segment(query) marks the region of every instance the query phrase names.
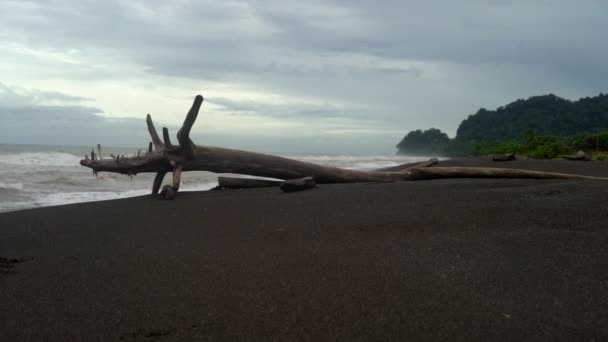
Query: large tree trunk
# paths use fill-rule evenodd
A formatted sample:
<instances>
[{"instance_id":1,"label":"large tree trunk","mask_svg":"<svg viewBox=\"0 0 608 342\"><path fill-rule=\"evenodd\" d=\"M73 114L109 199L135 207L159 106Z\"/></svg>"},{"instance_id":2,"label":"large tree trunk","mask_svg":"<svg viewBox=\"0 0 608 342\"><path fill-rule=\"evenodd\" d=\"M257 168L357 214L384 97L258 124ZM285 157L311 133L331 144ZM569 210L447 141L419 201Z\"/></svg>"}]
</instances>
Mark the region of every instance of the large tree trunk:
<instances>
[{"instance_id":1,"label":"large tree trunk","mask_svg":"<svg viewBox=\"0 0 608 342\"><path fill-rule=\"evenodd\" d=\"M318 165L271 155L217 147L194 145L189 136L204 98L198 94L177 136L179 146L171 143L167 128L163 127L163 140L160 139L149 114L146 121L152 140L147 153L131 157L114 156L110 159L101 159L100 147L97 157L93 150L90 156L80 161L81 165L91 168L95 173L104 171L132 175L145 172L156 173L152 191L153 196L158 195L164 176L169 172L173 172L173 186L165 186L162 192L166 197L172 198L179 188L182 171L206 171L218 173L232 173L288 180L308 177L312 177L317 184L332 183L377 182L390 182L425 179L465 177L563 179L594 179L595 177L520 170L487 168L437 167L427 167L436 163L435 159L420 165L397 167L376 171L350 170ZM154 145L155 151L151 150Z\"/></svg>"}]
</instances>

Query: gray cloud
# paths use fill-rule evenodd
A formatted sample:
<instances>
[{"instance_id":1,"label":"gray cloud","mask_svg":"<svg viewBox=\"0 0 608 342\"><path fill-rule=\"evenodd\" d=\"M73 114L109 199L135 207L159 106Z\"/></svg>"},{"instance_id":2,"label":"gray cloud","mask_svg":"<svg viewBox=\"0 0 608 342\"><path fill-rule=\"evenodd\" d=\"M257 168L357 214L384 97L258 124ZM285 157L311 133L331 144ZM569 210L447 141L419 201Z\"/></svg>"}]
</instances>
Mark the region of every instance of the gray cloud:
<instances>
[{"instance_id":1,"label":"gray cloud","mask_svg":"<svg viewBox=\"0 0 608 342\"><path fill-rule=\"evenodd\" d=\"M608 11L608 4L601 1L558 1L476 0L463 2L447 1L404 1L392 0L377 2L354 0L292 2L284 1L117 1L24 0L0 2L0 42L79 57L85 62L69 64L51 76L57 78L99 79L129 77L134 70L105 74L105 69L91 66L87 61L108 62L127 61L144 74L239 85L299 100L289 105L221 98L208 99L225 113L294 121L343 119L345 131L367 126L377 133L368 143L376 149L388 141L397 141L401 135L393 132L435 126L453 134L459 122L480 107L494 108L516 99L550 92L572 98L605 92L608 84L608 45L602 44L608 25L602 15ZM115 127L100 115L101 110L82 105L87 99L42 90L30 92L23 101L48 116L59 115L49 102L71 104L63 111L75 121L79 115L104 127Z\"/></svg>"},{"instance_id":2,"label":"gray cloud","mask_svg":"<svg viewBox=\"0 0 608 342\"><path fill-rule=\"evenodd\" d=\"M144 119L106 117L101 109L83 104L91 99L72 96L57 92L43 92L36 90L17 89L0 83L0 125L2 129L0 143L94 146L98 143L104 146L146 148L149 138ZM362 130L376 127L373 122L358 122L344 122L343 127L361 131L357 135L333 134L323 134L313 131L302 131L287 139L282 136L262 136L254 134L244 137L237 135L221 134L206 132L193 133L192 138L197 144L216 145L234 148L246 148L269 152L294 153L305 151L311 153L357 153L364 149L369 152L384 152L384 148L368 147L369 140L380 140L387 144L393 144L392 139L383 138L380 132L367 132ZM215 103L232 112L244 112L264 107L264 111L277 116L280 107L266 106L262 104L247 102L240 103L233 101L217 99ZM319 116L326 116L328 110L320 109L306 109L299 112L289 114L304 120L317 120ZM175 134L180 127L167 125L171 134ZM163 126L164 122L155 122L158 130ZM51 105L45 103L59 103Z\"/></svg>"},{"instance_id":3,"label":"gray cloud","mask_svg":"<svg viewBox=\"0 0 608 342\"><path fill-rule=\"evenodd\" d=\"M122 118L112 118L104 117L101 109L78 103L88 100L85 98L77 97L57 92L43 92L38 90L30 91L22 90L18 92L13 88L0 83L0 120L2 131L0 142L9 143L34 144L67 145L100 144L114 146L136 146L139 142L143 147L147 138L145 134L145 123L141 120ZM53 105L48 103L63 103Z\"/></svg>"},{"instance_id":4,"label":"gray cloud","mask_svg":"<svg viewBox=\"0 0 608 342\"><path fill-rule=\"evenodd\" d=\"M241 115L250 115L274 118L299 119L310 120L318 120L338 118L360 120L368 118L373 111L368 108L359 108L352 106L340 106L327 103L319 105L315 104L270 104L266 102L249 100L235 100L224 98L212 98L207 101L208 103L221 106L224 113L228 114L237 113Z\"/></svg>"},{"instance_id":5,"label":"gray cloud","mask_svg":"<svg viewBox=\"0 0 608 342\"><path fill-rule=\"evenodd\" d=\"M17 105L22 104L33 105L51 102L72 103L80 103L93 100L90 98L70 95L55 91L45 91L37 89L30 90L26 89L22 89L15 87L10 87L0 82L0 105L4 106L11 105Z\"/></svg>"},{"instance_id":6,"label":"gray cloud","mask_svg":"<svg viewBox=\"0 0 608 342\"><path fill-rule=\"evenodd\" d=\"M296 5L282 1L203 1L179 3L152 1L147 2L42 0L3 3L0 16L7 36L22 35L29 44L57 49L89 49L108 48L133 57L141 64L166 74L196 77L209 77L251 72L282 72L280 61L289 64L295 69L308 55L358 53L394 58L461 63L504 63L567 66L597 64L605 59L608 47L592 42L600 42L608 26L602 18L608 5L599 1L585 1L577 3L566 1L540 2L516 1L469 1L465 3L449 1L384 1L376 4L365 1L314 1ZM289 57L282 60L283 52Z\"/></svg>"}]
</instances>

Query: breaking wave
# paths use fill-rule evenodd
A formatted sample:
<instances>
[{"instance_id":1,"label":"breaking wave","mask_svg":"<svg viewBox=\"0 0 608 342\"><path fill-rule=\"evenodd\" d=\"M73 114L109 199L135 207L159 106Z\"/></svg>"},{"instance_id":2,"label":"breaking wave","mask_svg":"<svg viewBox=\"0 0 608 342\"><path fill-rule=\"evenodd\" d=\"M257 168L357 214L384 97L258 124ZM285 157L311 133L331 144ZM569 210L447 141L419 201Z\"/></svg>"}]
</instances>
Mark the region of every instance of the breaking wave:
<instances>
[{"instance_id":1,"label":"breaking wave","mask_svg":"<svg viewBox=\"0 0 608 342\"><path fill-rule=\"evenodd\" d=\"M20 147L0 145L0 212L29 208L132 197L149 194L154 174L144 174L131 178L110 173L101 173L94 177L90 170L79 165L81 151L86 151L87 148L42 146L38 147L26 146ZM419 161L429 159L424 157L396 156L305 155L285 155L289 158L323 165L353 169L374 169ZM204 191L217 186L217 174L205 172L187 172L182 178L181 191ZM168 176L166 182L171 181Z\"/></svg>"},{"instance_id":2,"label":"breaking wave","mask_svg":"<svg viewBox=\"0 0 608 342\"><path fill-rule=\"evenodd\" d=\"M21 152L23 153L9 154L0 154L0 164L11 165L18 165L26 167L29 166L74 166L79 165L80 157L69 153L59 152Z\"/></svg>"},{"instance_id":3,"label":"breaking wave","mask_svg":"<svg viewBox=\"0 0 608 342\"><path fill-rule=\"evenodd\" d=\"M7 190L23 190L24 188L24 184L22 183L6 183L0 182L0 189Z\"/></svg>"}]
</instances>

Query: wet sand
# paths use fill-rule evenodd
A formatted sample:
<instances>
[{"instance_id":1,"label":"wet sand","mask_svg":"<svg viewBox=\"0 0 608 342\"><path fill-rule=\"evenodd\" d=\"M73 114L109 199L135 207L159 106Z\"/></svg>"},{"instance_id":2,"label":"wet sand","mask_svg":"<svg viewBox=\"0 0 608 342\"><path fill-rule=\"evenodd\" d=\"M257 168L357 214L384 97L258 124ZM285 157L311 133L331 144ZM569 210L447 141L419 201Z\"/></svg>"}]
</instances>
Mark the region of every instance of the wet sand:
<instances>
[{"instance_id":1,"label":"wet sand","mask_svg":"<svg viewBox=\"0 0 608 342\"><path fill-rule=\"evenodd\" d=\"M276 189L263 189L181 193L175 201L159 201L144 197L45 208L0 214L0 257L20 261L0 270L0 341L187 341L210 340L382 340L497 340L598 341L608 339L608 181L586 180L495 180L455 179L382 184L323 185L311 191L285 194ZM481 160L462 160L439 163L445 165L514 167L608 177L608 162L524 161L494 163Z\"/></svg>"}]
</instances>

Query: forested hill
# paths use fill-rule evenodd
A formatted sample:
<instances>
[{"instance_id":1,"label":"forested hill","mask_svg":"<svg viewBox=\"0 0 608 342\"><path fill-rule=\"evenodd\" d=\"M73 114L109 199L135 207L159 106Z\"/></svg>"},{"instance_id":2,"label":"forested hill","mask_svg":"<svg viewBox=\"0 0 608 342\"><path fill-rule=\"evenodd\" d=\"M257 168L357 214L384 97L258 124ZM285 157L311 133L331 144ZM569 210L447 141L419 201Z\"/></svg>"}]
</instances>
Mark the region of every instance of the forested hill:
<instances>
[{"instance_id":1,"label":"forested hill","mask_svg":"<svg viewBox=\"0 0 608 342\"><path fill-rule=\"evenodd\" d=\"M536 134L541 135L566 136L575 134L602 131L608 130L608 95L601 94L595 97L588 97L575 101L566 100L555 95L554 94L532 97L526 100L518 100L495 110L480 109L476 114L471 115L461 123L457 131L457 140L463 142L470 142L520 140L526 131L532 131Z\"/></svg>"}]
</instances>

